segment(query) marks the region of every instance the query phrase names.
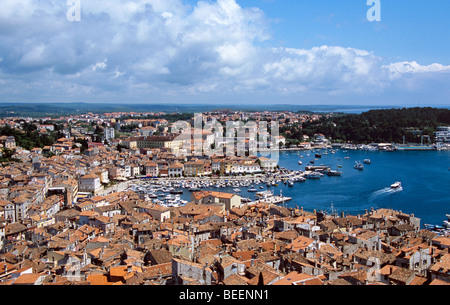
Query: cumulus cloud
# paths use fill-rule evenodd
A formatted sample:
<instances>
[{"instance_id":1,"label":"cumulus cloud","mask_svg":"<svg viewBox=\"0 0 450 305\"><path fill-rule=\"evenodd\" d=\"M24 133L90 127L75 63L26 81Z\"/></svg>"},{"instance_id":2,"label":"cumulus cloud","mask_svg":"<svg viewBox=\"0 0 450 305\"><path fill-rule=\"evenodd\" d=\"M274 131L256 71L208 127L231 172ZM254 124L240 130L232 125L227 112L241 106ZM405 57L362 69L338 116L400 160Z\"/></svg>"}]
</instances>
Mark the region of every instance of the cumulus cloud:
<instances>
[{"instance_id":1,"label":"cumulus cloud","mask_svg":"<svg viewBox=\"0 0 450 305\"><path fill-rule=\"evenodd\" d=\"M394 77L399 77L403 74L429 73L450 73L450 66L445 66L441 64L435 63L428 65L421 65L414 61L412 62L402 62L392 63L388 65L384 66L391 74Z\"/></svg>"},{"instance_id":2,"label":"cumulus cloud","mask_svg":"<svg viewBox=\"0 0 450 305\"><path fill-rule=\"evenodd\" d=\"M320 92L332 95L356 92L380 92L407 76L423 74L450 73L450 67L437 64L422 66L415 62L384 63L383 59L372 52L346 47L325 45L307 49L300 49L280 47L267 47L271 38L269 24L263 12L257 8L243 8L233 0L200 1L192 7L181 0L81 0L81 22L69 22L66 17L68 7L65 0L3 0L0 15L0 91L3 97L69 98L86 99L91 96L96 100L113 96L126 100L131 98L146 101L153 96L193 96L205 94L228 95L260 93L283 94L296 94L304 92Z\"/></svg>"}]
</instances>

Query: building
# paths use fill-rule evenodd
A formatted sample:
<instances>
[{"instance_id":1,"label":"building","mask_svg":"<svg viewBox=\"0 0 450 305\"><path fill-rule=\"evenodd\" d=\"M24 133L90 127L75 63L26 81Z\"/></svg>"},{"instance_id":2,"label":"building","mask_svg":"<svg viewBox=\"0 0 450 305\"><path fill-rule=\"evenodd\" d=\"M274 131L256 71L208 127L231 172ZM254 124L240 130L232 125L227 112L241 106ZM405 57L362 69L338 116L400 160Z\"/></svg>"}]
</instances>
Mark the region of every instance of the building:
<instances>
[{"instance_id":1,"label":"building","mask_svg":"<svg viewBox=\"0 0 450 305\"><path fill-rule=\"evenodd\" d=\"M200 161L190 161L184 164L184 175L188 177L202 176L204 173L204 162Z\"/></svg>"},{"instance_id":2,"label":"building","mask_svg":"<svg viewBox=\"0 0 450 305\"><path fill-rule=\"evenodd\" d=\"M169 135L165 136L152 136L132 137L125 139L120 143L128 148L148 148L152 149L157 148L166 148L171 150L176 155L182 147L182 140L178 139L176 135Z\"/></svg>"},{"instance_id":3,"label":"building","mask_svg":"<svg viewBox=\"0 0 450 305\"><path fill-rule=\"evenodd\" d=\"M159 173L159 168L157 163L153 162L146 162L144 165L144 172L147 177L158 177Z\"/></svg>"},{"instance_id":4,"label":"building","mask_svg":"<svg viewBox=\"0 0 450 305\"><path fill-rule=\"evenodd\" d=\"M264 157L260 157L259 159L260 165L262 170L270 172L275 171L278 165L278 161Z\"/></svg>"},{"instance_id":5,"label":"building","mask_svg":"<svg viewBox=\"0 0 450 305\"><path fill-rule=\"evenodd\" d=\"M5 142L5 148L12 149L16 148L16 142L14 137L12 136L8 136Z\"/></svg>"},{"instance_id":6,"label":"building","mask_svg":"<svg viewBox=\"0 0 450 305\"><path fill-rule=\"evenodd\" d=\"M448 144L450 143L450 126L442 126L437 128L437 132L435 133L436 137L436 141L437 143Z\"/></svg>"},{"instance_id":7,"label":"building","mask_svg":"<svg viewBox=\"0 0 450 305\"><path fill-rule=\"evenodd\" d=\"M115 138L115 129L111 127L108 127L104 129L104 139L106 140L110 140Z\"/></svg>"},{"instance_id":8,"label":"building","mask_svg":"<svg viewBox=\"0 0 450 305\"><path fill-rule=\"evenodd\" d=\"M161 222L164 222L165 220L170 218L170 209L166 207L159 205L153 205L153 206L147 209L147 213L149 214L155 219Z\"/></svg>"},{"instance_id":9,"label":"building","mask_svg":"<svg viewBox=\"0 0 450 305\"><path fill-rule=\"evenodd\" d=\"M191 195L191 201L196 204L213 205L217 205L222 206L223 210L227 210L228 211L234 208L239 208L241 205L242 198L238 195L230 193L219 192L211 191L200 191L198 192L193 192Z\"/></svg>"},{"instance_id":10,"label":"building","mask_svg":"<svg viewBox=\"0 0 450 305\"><path fill-rule=\"evenodd\" d=\"M183 164L179 163L180 162L176 162L168 166L168 176L171 177L182 177L183 175Z\"/></svg>"},{"instance_id":11,"label":"building","mask_svg":"<svg viewBox=\"0 0 450 305\"><path fill-rule=\"evenodd\" d=\"M93 174L89 174L82 176L78 181L78 191L81 192L89 192L95 194L101 190L103 188L101 183L100 176Z\"/></svg>"}]
</instances>

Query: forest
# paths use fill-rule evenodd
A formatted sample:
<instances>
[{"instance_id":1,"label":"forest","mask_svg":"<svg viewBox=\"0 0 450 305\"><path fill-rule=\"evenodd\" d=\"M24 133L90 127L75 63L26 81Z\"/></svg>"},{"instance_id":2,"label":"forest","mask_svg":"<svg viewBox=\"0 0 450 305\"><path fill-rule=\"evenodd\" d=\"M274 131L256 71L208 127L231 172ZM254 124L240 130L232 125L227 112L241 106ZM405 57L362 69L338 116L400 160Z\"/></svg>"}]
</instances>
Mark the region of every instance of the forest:
<instances>
[{"instance_id":1,"label":"forest","mask_svg":"<svg viewBox=\"0 0 450 305\"><path fill-rule=\"evenodd\" d=\"M365 144L386 142L391 143L422 143L427 144L433 142L435 137L434 134L438 126L450 126L450 109L433 108L429 107L421 108L411 108L372 110L359 114L339 114L328 117L323 116L320 120L305 122L300 130L291 130L290 135L287 139L292 143L300 140L303 135L314 136L314 134L321 133L334 142L348 142Z\"/></svg>"}]
</instances>

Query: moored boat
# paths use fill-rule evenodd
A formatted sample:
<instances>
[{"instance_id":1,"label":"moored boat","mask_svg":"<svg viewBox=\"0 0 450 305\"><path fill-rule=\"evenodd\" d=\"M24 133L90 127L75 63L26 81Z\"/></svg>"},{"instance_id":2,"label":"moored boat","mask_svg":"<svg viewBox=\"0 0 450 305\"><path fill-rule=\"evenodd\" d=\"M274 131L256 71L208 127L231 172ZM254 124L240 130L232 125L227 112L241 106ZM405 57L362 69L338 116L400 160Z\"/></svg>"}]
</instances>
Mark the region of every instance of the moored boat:
<instances>
[{"instance_id":1,"label":"moored boat","mask_svg":"<svg viewBox=\"0 0 450 305\"><path fill-rule=\"evenodd\" d=\"M306 178L311 179L319 179L324 175L318 172L312 172L308 174L307 173Z\"/></svg>"},{"instance_id":2,"label":"moored boat","mask_svg":"<svg viewBox=\"0 0 450 305\"><path fill-rule=\"evenodd\" d=\"M329 176L341 176L342 174L342 172L341 171L333 170L329 170L325 172L327 173L326 174Z\"/></svg>"},{"instance_id":3,"label":"moored boat","mask_svg":"<svg viewBox=\"0 0 450 305\"><path fill-rule=\"evenodd\" d=\"M355 162L354 168L359 170L363 170L364 168L363 164L362 164L359 162Z\"/></svg>"}]
</instances>

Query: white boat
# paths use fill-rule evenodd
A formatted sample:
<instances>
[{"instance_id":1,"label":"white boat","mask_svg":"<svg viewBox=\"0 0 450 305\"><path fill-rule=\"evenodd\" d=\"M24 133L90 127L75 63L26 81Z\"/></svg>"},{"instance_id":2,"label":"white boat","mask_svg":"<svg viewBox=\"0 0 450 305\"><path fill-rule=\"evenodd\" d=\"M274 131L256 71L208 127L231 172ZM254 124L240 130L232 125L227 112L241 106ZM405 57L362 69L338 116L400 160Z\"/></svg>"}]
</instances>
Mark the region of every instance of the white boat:
<instances>
[{"instance_id":1,"label":"white boat","mask_svg":"<svg viewBox=\"0 0 450 305\"><path fill-rule=\"evenodd\" d=\"M311 179L319 179L324 175L318 172L313 172L308 174L307 173L306 178Z\"/></svg>"},{"instance_id":2,"label":"white boat","mask_svg":"<svg viewBox=\"0 0 450 305\"><path fill-rule=\"evenodd\" d=\"M274 195L275 194L271 191L267 190L266 191L258 192L257 191L256 196L264 198L273 197Z\"/></svg>"},{"instance_id":3,"label":"white boat","mask_svg":"<svg viewBox=\"0 0 450 305\"><path fill-rule=\"evenodd\" d=\"M402 186L401 182L395 182L395 183L391 185L392 190L393 189L396 189Z\"/></svg>"},{"instance_id":4,"label":"white boat","mask_svg":"<svg viewBox=\"0 0 450 305\"><path fill-rule=\"evenodd\" d=\"M367 164L371 164L371 160L369 159L364 159L363 163Z\"/></svg>"},{"instance_id":5,"label":"white boat","mask_svg":"<svg viewBox=\"0 0 450 305\"><path fill-rule=\"evenodd\" d=\"M234 188L233 191L236 192L241 192L241 189L237 188Z\"/></svg>"},{"instance_id":6,"label":"white boat","mask_svg":"<svg viewBox=\"0 0 450 305\"><path fill-rule=\"evenodd\" d=\"M363 170L364 168L363 164L359 163L360 162L355 162L354 168L359 170Z\"/></svg>"},{"instance_id":7,"label":"white boat","mask_svg":"<svg viewBox=\"0 0 450 305\"><path fill-rule=\"evenodd\" d=\"M302 161L298 161L298 165L302 165L303 164Z\"/></svg>"}]
</instances>

